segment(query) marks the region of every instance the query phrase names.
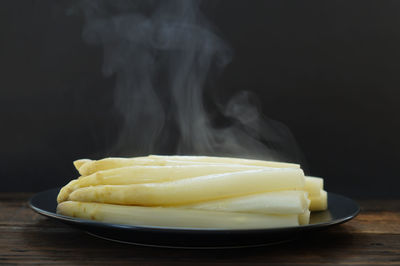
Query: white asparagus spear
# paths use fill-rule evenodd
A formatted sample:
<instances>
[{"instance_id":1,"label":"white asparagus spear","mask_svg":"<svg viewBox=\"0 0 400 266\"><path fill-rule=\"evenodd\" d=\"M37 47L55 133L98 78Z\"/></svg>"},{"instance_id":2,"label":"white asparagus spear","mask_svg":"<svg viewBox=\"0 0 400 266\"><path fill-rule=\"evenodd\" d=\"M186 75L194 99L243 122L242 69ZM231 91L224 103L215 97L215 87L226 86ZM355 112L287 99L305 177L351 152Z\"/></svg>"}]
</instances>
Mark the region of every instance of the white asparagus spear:
<instances>
[{"instance_id":1,"label":"white asparagus spear","mask_svg":"<svg viewBox=\"0 0 400 266\"><path fill-rule=\"evenodd\" d=\"M67 199L69 195L74 189L75 185L76 187L80 179L73 179L75 180L71 180L68 184L61 188L61 189L58 194L57 199L57 203L59 203L63 201L67 200Z\"/></svg>"},{"instance_id":2,"label":"white asparagus spear","mask_svg":"<svg viewBox=\"0 0 400 266\"><path fill-rule=\"evenodd\" d=\"M225 199L213 201L203 202L195 204L180 206L182 208L216 211L237 212L253 213L276 214L302 214L308 209L309 203L307 196L307 192L303 191L278 191L274 192L269 192Z\"/></svg>"},{"instance_id":3,"label":"white asparagus spear","mask_svg":"<svg viewBox=\"0 0 400 266\"><path fill-rule=\"evenodd\" d=\"M306 199L307 203L307 207L303 214L300 214L299 217L299 224L301 225L305 225L309 224L311 215L310 207L311 201L309 198ZM308 196L308 191L307 194Z\"/></svg>"},{"instance_id":4,"label":"white asparagus spear","mask_svg":"<svg viewBox=\"0 0 400 266\"><path fill-rule=\"evenodd\" d=\"M250 165L257 166L273 167L278 168L300 168L300 165L291 163L281 162L270 161L250 159L237 158L229 157L205 156L189 156L175 155L171 156L153 155L149 155L149 158L156 159L167 159L179 161L201 162L212 163L236 164Z\"/></svg>"},{"instance_id":5,"label":"white asparagus spear","mask_svg":"<svg viewBox=\"0 0 400 266\"><path fill-rule=\"evenodd\" d=\"M309 197L313 197L321 195L320 194L321 190L323 190L323 179L319 177L306 176L305 179L306 180L304 190L308 192L309 193Z\"/></svg>"},{"instance_id":6,"label":"white asparagus spear","mask_svg":"<svg viewBox=\"0 0 400 266\"><path fill-rule=\"evenodd\" d=\"M78 168L77 166L76 168L82 176L89 175L94 173L98 171L105 170L122 167L136 165L150 165L155 164L155 160L150 159L145 157L136 157L134 158L106 158L99 160L82 159L87 161ZM77 160L79 165L81 160ZM76 160L73 164L75 165Z\"/></svg>"},{"instance_id":7,"label":"white asparagus spear","mask_svg":"<svg viewBox=\"0 0 400 266\"><path fill-rule=\"evenodd\" d=\"M240 164L257 166L261 166L281 168L300 168L300 166L296 164L266 161L234 158L218 157L196 156L157 156L154 155L146 157L122 158L107 158L99 160L93 160L87 161L81 166L78 159L79 173L83 176L92 174L98 171L110 169L114 168L118 168L136 165L156 165L161 166L165 165L202 164L214 164L218 163L231 164Z\"/></svg>"},{"instance_id":8,"label":"white asparagus spear","mask_svg":"<svg viewBox=\"0 0 400 266\"><path fill-rule=\"evenodd\" d=\"M302 225L308 225L310 220L310 214L311 214L310 210L307 209L303 214L300 214L298 218L299 218L299 224Z\"/></svg>"},{"instance_id":9,"label":"white asparagus spear","mask_svg":"<svg viewBox=\"0 0 400 266\"><path fill-rule=\"evenodd\" d=\"M77 181L73 180L62 188L56 201L61 202L66 200L71 192L79 188L91 186L104 185L124 185L146 183L153 183L171 181L180 179L213 174L225 173L256 169L261 169L262 167L239 165L217 164L212 164L208 165L185 165L163 166L133 166L99 171L90 175L80 177Z\"/></svg>"},{"instance_id":10,"label":"white asparagus spear","mask_svg":"<svg viewBox=\"0 0 400 266\"><path fill-rule=\"evenodd\" d=\"M296 226L299 225L299 216L294 214L290 215L276 215L254 214L191 210L173 208L151 207L129 206L107 204L78 202L72 201L66 201L59 204L57 208L57 213L67 216L118 224L154 226L173 227L200 228L240 229L270 228Z\"/></svg>"},{"instance_id":11,"label":"white asparagus spear","mask_svg":"<svg viewBox=\"0 0 400 266\"><path fill-rule=\"evenodd\" d=\"M328 203L327 200L328 196L326 191L322 189L319 196L312 197L314 196L309 197L309 198L311 201L309 209L312 211L317 211L326 210L327 208Z\"/></svg>"},{"instance_id":12,"label":"white asparagus spear","mask_svg":"<svg viewBox=\"0 0 400 266\"><path fill-rule=\"evenodd\" d=\"M79 168L83 165L88 162L89 162L93 161L89 159L78 159L80 160L75 160L73 163L76 169L79 170Z\"/></svg>"},{"instance_id":13,"label":"white asparagus spear","mask_svg":"<svg viewBox=\"0 0 400 266\"><path fill-rule=\"evenodd\" d=\"M189 161L179 161L161 158L137 157L133 158L107 158L96 161L97 160L91 160L83 164L78 170L82 177L83 176L90 175L99 171L122 168L124 167L139 166L173 166L192 165L196 164L197 165L203 165L207 166L208 165L215 164L217 163L197 162L196 163Z\"/></svg>"},{"instance_id":14,"label":"white asparagus spear","mask_svg":"<svg viewBox=\"0 0 400 266\"><path fill-rule=\"evenodd\" d=\"M183 179L174 181L158 183L151 183L128 185L110 185L94 186L77 189L70 194L69 200L88 202L98 202L116 204L126 204L152 206L186 205L203 201L207 201L240 196L271 191L286 190L298 190L304 187L305 180L304 175L302 170L297 168L262 168L264 169L251 170L229 173L209 175Z\"/></svg>"}]
</instances>

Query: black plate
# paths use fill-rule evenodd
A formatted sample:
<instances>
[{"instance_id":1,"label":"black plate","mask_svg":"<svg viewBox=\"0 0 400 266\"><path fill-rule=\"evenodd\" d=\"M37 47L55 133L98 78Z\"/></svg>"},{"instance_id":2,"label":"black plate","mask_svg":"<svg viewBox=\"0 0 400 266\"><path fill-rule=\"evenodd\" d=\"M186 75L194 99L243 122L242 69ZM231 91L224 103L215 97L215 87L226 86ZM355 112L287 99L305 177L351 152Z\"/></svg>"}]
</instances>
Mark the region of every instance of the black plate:
<instances>
[{"instance_id":1,"label":"black plate","mask_svg":"<svg viewBox=\"0 0 400 266\"><path fill-rule=\"evenodd\" d=\"M174 228L150 226L134 226L105 223L69 217L57 214L56 209L57 204L56 199L59 189L52 189L35 194L29 201L29 206L35 211L47 217L55 219L84 231L92 235L102 238L115 241L127 243L151 246L193 248L224 248L258 246L274 244L288 241L296 238L301 234L312 231L322 229L348 221L355 217L359 213L360 209L358 205L352 200L346 197L332 193L328 193L328 210L319 212L312 212L309 225L268 229L228 230L220 229L178 228Z\"/></svg>"}]
</instances>

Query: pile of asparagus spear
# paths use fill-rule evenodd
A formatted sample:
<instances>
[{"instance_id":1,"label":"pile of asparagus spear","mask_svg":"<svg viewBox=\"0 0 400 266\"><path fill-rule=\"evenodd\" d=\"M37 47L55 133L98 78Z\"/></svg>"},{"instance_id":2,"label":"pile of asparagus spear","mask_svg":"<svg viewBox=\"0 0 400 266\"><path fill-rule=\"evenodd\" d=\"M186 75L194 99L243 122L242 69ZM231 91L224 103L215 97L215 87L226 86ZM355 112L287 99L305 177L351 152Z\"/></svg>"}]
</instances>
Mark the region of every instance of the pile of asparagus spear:
<instances>
[{"instance_id":1,"label":"pile of asparagus spear","mask_svg":"<svg viewBox=\"0 0 400 266\"><path fill-rule=\"evenodd\" d=\"M327 206L327 192L323 190L323 178L305 176L300 166L296 164L268 161L221 157L195 156L167 156L151 155L146 157L122 158L107 158L99 160L80 159L73 163L81 176L71 181L61 189L57 199L58 203L57 212L63 215L117 224L171 227L236 229L270 228L303 225L309 224L310 211L326 210Z\"/></svg>"}]
</instances>

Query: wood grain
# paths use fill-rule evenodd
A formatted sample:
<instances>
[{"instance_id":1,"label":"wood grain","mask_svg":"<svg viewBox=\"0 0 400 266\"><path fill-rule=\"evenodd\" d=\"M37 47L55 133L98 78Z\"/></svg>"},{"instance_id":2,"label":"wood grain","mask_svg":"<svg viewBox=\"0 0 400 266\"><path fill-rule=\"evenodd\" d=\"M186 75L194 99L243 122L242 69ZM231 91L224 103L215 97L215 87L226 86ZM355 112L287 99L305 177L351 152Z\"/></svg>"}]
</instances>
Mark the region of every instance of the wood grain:
<instances>
[{"instance_id":1,"label":"wood grain","mask_svg":"<svg viewBox=\"0 0 400 266\"><path fill-rule=\"evenodd\" d=\"M400 200L369 200L359 201L362 211L357 218L347 223L322 231L306 235L302 238L292 242L274 246L256 248L217 250L190 250L153 248L121 244L98 239L60 223L41 216L33 212L27 205L27 200L32 195L24 193L0 194L0 264L29 264L100 265L122 264L139 265L188 265L203 264L246 265L253 264L318 265L400 265Z\"/></svg>"}]
</instances>

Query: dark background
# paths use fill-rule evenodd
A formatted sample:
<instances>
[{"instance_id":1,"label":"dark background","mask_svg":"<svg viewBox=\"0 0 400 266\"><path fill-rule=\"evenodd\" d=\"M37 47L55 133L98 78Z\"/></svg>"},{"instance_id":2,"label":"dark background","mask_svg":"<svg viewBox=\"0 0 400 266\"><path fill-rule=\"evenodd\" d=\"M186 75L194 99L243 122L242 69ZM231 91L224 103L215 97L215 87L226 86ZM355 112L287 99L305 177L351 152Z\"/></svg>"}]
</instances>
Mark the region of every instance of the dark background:
<instances>
[{"instance_id":1,"label":"dark background","mask_svg":"<svg viewBox=\"0 0 400 266\"><path fill-rule=\"evenodd\" d=\"M234 59L224 72L218 84L223 96L245 88L259 95L264 115L287 124L295 136L307 160L310 174L325 177L327 190L355 197L397 197L400 184L398 171L400 140L399 106L400 68L400 1L285 1L225 0L218 3L207 14L234 50ZM72 1L1 0L0 17L0 124L0 191L37 191L62 185L76 175L72 165L73 160L84 157L98 158L105 155L112 139L118 135L118 120L114 111L112 93L114 82L112 78L104 78L101 72L102 48L85 44L82 39L83 18L79 16L70 16L65 13Z\"/></svg>"}]
</instances>

